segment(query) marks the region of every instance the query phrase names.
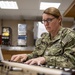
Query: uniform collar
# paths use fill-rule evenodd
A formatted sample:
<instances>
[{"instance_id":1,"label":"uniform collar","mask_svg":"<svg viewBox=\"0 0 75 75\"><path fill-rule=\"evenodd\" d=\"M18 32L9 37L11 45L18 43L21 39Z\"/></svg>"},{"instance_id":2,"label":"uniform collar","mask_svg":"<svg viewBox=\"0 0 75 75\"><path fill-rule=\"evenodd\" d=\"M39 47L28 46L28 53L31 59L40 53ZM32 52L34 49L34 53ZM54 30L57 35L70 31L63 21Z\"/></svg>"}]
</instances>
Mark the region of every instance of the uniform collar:
<instances>
[{"instance_id":1,"label":"uniform collar","mask_svg":"<svg viewBox=\"0 0 75 75\"><path fill-rule=\"evenodd\" d=\"M65 28L61 26L59 30L57 35L52 39L50 40L54 41L60 39L63 31L64 29ZM51 39L51 36L50 37Z\"/></svg>"}]
</instances>

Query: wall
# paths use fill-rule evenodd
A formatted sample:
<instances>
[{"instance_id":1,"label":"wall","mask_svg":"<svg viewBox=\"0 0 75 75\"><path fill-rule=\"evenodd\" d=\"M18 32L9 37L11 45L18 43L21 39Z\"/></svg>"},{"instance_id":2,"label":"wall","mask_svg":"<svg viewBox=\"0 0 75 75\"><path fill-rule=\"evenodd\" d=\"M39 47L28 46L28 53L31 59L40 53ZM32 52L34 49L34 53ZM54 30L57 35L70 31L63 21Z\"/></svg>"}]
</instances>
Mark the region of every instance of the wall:
<instances>
[{"instance_id":1,"label":"wall","mask_svg":"<svg viewBox=\"0 0 75 75\"><path fill-rule=\"evenodd\" d=\"M30 21L20 20L0 20L0 33L1 35L1 30L2 26L5 27L10 27L12 30L12 45L16 46L17 45L18 31L18 24L21 23L28 25L27 26L27 37L28 35L27 40L27 46L34 46L34 35L33 31L34 25L34 21ZM63 21L63 26L66 27L71 27L73 24L73 22L69 21Z\"/></svg>"},{"instance_id":2,"label":"wall","mask_svg":"<svg viewBox=\"0 0 75 75\"><path fill-rule=\"evenodd\" d=\"M28 25L27 26L27 37L28 35L27 42L27 46L33 46L33 42L34 44L33 39L33 32L32 31L34 23L33 21L29 21L21 20L5 20L1 21L0 19L0 35L1 33L1 28L4 27L10 27L12 30L12 45L15 45L13 46L17 45L18 31L18 24L20 23Z\"/></svg>"},{"instance_id":3,"label":"wall","mask_svg":"<svg viewBox=\"0 0 75 75\"><path fill-rule=\"evenodd\" d=\"M73 22L71 21L63 21L63 26L66 27L72 28L71 27L73 26Z\"/></svg>"},{"instance_id":4,"label":"wall","mask_svg":"<svg viewBox=\"0 0 75 75\"><path fill-rule=\"evenodd\" d=\"M0 19L0 34L1 36L2 27L2 23Z\"/></svg>"},{"instance_id":5,"label":"wall","mask_svg":"<svg viewBox=\"0 0 75 75\"><path fill-rule=\"evenodd\" d=\"M34 44L34 35L33 31L34 25L34 21L26 21L27 27L27 37L28 35L27 44L29 46L33 46Z\"/></svg>"}]
</instances>

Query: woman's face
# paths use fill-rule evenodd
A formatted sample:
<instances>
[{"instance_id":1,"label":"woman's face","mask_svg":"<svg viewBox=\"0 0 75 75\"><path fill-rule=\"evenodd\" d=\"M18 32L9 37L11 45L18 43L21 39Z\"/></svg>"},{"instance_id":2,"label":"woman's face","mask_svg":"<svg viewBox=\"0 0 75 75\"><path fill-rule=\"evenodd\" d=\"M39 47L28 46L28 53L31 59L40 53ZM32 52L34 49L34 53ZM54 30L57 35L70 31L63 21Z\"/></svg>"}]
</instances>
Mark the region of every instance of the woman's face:
<instances>
[{"instance_id":1,"label":"woman's face","mask_svg":"<svg viewBox=\"0 0 75 75\"><path fill-rule=\"evenodd\" d=\"M61 19L59 18L55 18L54 16L50 15L44 13L42 16L42 21L45 26L46 30L50 33L53 32L59 28Z\"/></svg>"}]
</instances>

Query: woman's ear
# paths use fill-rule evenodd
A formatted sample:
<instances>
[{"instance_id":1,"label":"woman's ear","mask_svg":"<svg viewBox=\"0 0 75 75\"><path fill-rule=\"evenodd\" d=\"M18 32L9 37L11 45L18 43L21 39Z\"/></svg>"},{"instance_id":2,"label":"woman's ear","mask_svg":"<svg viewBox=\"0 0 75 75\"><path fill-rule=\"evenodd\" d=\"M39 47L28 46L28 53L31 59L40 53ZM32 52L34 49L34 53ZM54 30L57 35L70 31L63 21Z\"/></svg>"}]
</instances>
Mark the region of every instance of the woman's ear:
<instances>
[{"instance_id":1,"label":"woman's ear","mask_svg":"<svg viewBox=\"0 0 75 75\"><path fill-rule=\"evenodd\" d=\"M62 19L61 15L58 19L59 19L59 23L61 26Z\"/></svg>"},{"instance_id":2,"label":"woman's ear","mask_svg":"<svg viewBox=\"0 0 75 75\"><path fill-rule=\"evenodd\" d=\"M60 15L59 19L59 23L62 21L62 17Z\"/></svg>"}]
</instances>

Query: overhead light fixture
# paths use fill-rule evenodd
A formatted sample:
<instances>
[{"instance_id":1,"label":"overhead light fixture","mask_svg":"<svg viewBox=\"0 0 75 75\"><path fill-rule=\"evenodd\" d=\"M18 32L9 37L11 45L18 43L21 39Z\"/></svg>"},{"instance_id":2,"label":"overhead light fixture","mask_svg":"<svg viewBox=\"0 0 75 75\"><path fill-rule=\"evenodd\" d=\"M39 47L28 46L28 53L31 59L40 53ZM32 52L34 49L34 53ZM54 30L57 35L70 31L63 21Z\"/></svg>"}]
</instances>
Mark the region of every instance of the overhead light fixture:
<instances>
[{"instance_id":1,"label":"overhead light fixture","mask_svg":"<svg viewBox=\"0 0 75 75\"><path fill-rule=\"evenodd\" d=\"M0 8L3 9L18 9L18 5L17 5L16 1L0 1Z\"/></svg>"},{"instance_id":2,"label":"overhead light fixture","mask_svg":"<svg viewBox=\"0 0 75 75\"><path fill-rule=\"evenodd\" d=\"M59 7L61 3L53 3L49 2L51 3L47 2L41 2L40 5L40 10L44 10L49 7L54 7L58 8Z\"/></svg>"}]
</instances>

